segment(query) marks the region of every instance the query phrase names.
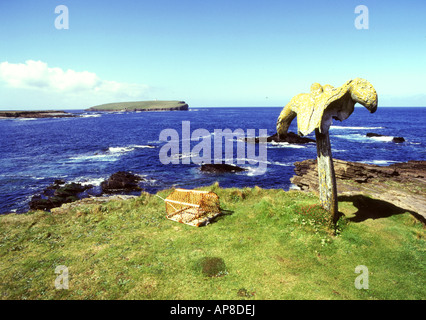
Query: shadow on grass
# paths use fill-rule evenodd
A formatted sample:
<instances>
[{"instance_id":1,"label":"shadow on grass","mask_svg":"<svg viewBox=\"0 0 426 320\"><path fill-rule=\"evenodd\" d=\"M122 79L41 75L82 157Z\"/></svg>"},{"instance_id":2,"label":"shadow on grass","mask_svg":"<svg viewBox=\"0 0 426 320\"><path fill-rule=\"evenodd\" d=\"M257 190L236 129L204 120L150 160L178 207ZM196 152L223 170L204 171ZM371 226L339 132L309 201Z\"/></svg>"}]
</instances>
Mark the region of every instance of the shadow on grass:
<instances>
[{"instance_id":1,"label":"shadow on grass","mask_svg":"<svg viewBox=\"0 0 426 320\"><path fill-rule=\"evenodd\" d=\"M425 224L426 223L426 219L422 216L415 212L411 211L401 208L383 200L373 199L363 195L352 195L348 196L339 196L338 201L346 202L350 202L359 210L355 214L355 216L348 219L348 220L356 222L361 222L368 219L375 219L386 218L395 215L402 214L408 212L414 216L418 220Z\"/></svg>"},{"instance_id":2,"label":"shadow on grass","mask_svg":"<svg viewBox=\"0 0 426 320\"><path fill-rule=\"evenodd\" d=\"M207 220L202 224L199 226L206 226L213 223L217 222L222 219L226 216L228 215L232 215L234 211L228 210L220 209L220 213L216 216L208 220Z\"/></svg>"},{"instance_id":3,"label":"shadow on grass","mask_svg":"<svg viewBox=\"0 0 426 320\"><path fill-rule=\"evenodd\" d=\"M220 210L220 214L210 221L210 223L214 223L222 219L226 216L228 215L232 215L234 212L235 211L222 209Z\"/></svg>"}]
</instances>

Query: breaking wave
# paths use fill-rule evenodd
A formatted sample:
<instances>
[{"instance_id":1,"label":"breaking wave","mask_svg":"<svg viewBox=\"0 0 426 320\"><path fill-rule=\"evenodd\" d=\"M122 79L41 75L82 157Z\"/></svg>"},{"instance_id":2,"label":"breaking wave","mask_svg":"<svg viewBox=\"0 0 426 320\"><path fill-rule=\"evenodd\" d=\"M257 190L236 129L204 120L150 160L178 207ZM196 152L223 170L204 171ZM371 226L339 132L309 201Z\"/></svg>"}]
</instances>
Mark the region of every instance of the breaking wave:
<instances>
[{"instance_id":1,"label":"breaking wave","mask_svg":"<svg viewBox=\"0 0 426 320\"><path fill-rule=\"evenodd\" d=\"M359 162L369 164L382 165L388 165L393 163L397 163L399 161L387 160L370 160L366 161L361 161Z\"/></svg>"},{"instance_id":2,"label":"breaking wave","mask_svg":"<svg viewBox=\"0 0 426 320\"><path fill-rule=\"evenodd\" d=\"M272 141L268 146L268 148L293 148L298 149L307 148L307 146L298 144L291 144L287 142L278 142Z\"/></svg>"},{"instance_id":3,"label":"breaking wave","mask_svg":"<svg viewBox=\"0 0 426 320\"><path fill-rule=\"evenodd\" d=\"M75 162L95 161L104 162L102 161L113 162L119 160L120 156L124 155L137 149L152 148L156 147L149 145L129 145L131 146L119 147L110 147L105 151L101 151L90 154L86 154L70 157L68 161Z\"/></svg>"},{"instance_id":4,"label":"breaking wave","mask_svg":"<svg viewBox=\"0 0 426 320\"><path fill-rule=\"evenodd\" d=\"M362 134L344 134L342 135L333 135L333 137L335 137L354 141L371 142L392 142L392 141L394 137L392 136L367 137L366 135Z\"/></svg>"},{"instance_id":5,"label":"breaking wave","mask_svg":"<svg viewBox=\"0 0 426 320\"><path fill-rule=\"evenodd\" d=\"M371 127L353 126L332 126L334 125L330 126L330 129L339 130L370 130L385 129L385 127Z\"/></svg>"}]
</instances>

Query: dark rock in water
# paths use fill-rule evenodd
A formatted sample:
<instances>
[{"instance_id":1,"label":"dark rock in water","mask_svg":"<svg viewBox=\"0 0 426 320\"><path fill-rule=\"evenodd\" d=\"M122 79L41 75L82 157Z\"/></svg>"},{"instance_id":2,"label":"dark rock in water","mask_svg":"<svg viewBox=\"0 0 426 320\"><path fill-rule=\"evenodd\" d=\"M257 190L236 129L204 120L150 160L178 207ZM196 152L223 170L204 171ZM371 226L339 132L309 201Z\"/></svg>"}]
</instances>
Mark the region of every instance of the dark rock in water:
<instances>
[{"instance_id":1,"label":"dark rock in water","mask_svg":"<svg viewBox=\"0 0 426 320\"><path fill-rule=\"evenodd\" d=\"M337 185L338 196L357 196L362 195L387 202L399 208L404 212L404 210L414 213L426 218L426 173L426 161L411 161L400 163L395 163L388 166L382 166L334 159L333 161ZM296 175L289 180L303 190L318 193L318 181L317 161L312 159L295 163L295 171Z\"/></svg>"},{"instance_id":2,"label":"dark rock in water","mask_svg":"<svg viewBox=\"0 0 426 320\"><path fill-rule=\"evenodd\" d=\"M402 137L393 137L392 142L396 143L400 143L405 142L405 139ZM371 132L366 134L367 137L386 137L386 135L376 134L378 133L371 133Z\"/></svg>"},{"instance_id":3,"label":"dark rock in water","mask_svg":"<svg viewBox=\"0 0 426 320\"><path fill-rule=\"evenodd\" d=\"M77 183L70 183L66 184L64 180L55 180L54 183L44 189L41 194L35 195L32 198L29 204L31 210L41 210L48 211L53 208L60 207L64 204L73 202L88 197L88 193L92 191L94 187L93 185L84 185ZM101 184L104 193L115 193L141 190L137 183L144 179L129 172L117 172Z\"/></svg>"},{"instance_id":4,"label":"dark rock in water","mask_svg":"<svg viewBox=\"0 0 426 320\"><path fill-rule=\"evenodd\" d=\"M239 167L235 165L225 164L202 164L200 168L200 170L204 172L217 173L230 173L237 172L246 171L246 169Z\"/></svg>"},{"instance_id":5,"label":"dark rock in water","mask_svg":"<svg viewBox=\"0 0 426 320\"><path fill-rule=\"evenodd\" d=\"M313 139L305 137L302 137L293 132L289 132L286 134L282 135L278 135L278 133L272 136L268 137L267 141L270 142L274 141L275 142L287 142L293 144L302 144L314 142L314 143L317 142Z\"/></svg>"},{"instance_id":6,"label":"dark rock in water","mask_svg":"<svg viewBox=\"0 0 426 320\"><path fill-rule=\"evenodd\" d=\"M54 183L46 187L42 192L43 196L48 197L53 197L55 192L66 184L66 182L65 181L61 179L58 179L54 181Z\"/></svg>"},{"instance_id":7,"label":"dark rock in water","mask_svg":"<svg viewBox=\"0 0 426 320\"><path fill-rule=\"evenodd\" d=\"M54 195L55 196L61 198L65 198L74 196L84 191L90 187L88 186L84 186L80 184L74 183L70 183L72 184L67 184L63 187L61 187L55 190Z\"/></svg>"},{"instance_id":8,"label":"dark rock in water","mask_svg":"<svg viewBox=\"0 0 426 320\"><path fill-rule=\"evenodd\" d=\"M55 180L54 184L50 185L43 190L42 194L37 195L33 196L29 204L31 210L41 210L48 211L53 208L58 207L65 203L68 203L76 201L80 199L79 195L88 189L92 188L92 185L83 185L76 183L64 184L64 180Z\"/></svg>"},{"instance_id":9,"label":"dark rock in water","mask_svg":"<svg viewBox=\"0 0 426 320\"><path fill-rule=\"evenodd\" d=\"M139 187L138 183L144 179L134 174L129 172L119 171L110 176L111 177L101 183L101 187L104 193L111 193L131 191L138 191L143 190Z\"/></svg>"},{"instance_id":10,"label":"dark rock in water","mask_svg":"<svg viewBox=\"0 0 426 320\"><path fill-rule=\"evenodd\" d=\"M400 143L405 142L405 139L402 137L394 137L392 141L395 143Z\"/></svg>"},{"instance_id":11,"label":"dark rock in water","mask_svg":"<svg viewBox=\"0 0 426 320\"><path fill-rule=\"evenodd\" d=\"M277 133L271 136L267 137L267 142L286 142L292 144L304 144L314 142L315 144L316 140L305 137L302 137L292 132L288 132L287 134L279 135ZM257 137L255 138L246 138L245 141L250 142L259 143L259 138Z\"/></svg>"},{"instance_id":12,"label":"dark rock in water","mask_svg":"<svg viewBox=\"0 0 426 320\"><path fill-rule=\"evenodd\" d=\"M372 133L370 132L365 135L368 137L382 137L383 135L375 133Z\"/></svg>"}]
</instances>

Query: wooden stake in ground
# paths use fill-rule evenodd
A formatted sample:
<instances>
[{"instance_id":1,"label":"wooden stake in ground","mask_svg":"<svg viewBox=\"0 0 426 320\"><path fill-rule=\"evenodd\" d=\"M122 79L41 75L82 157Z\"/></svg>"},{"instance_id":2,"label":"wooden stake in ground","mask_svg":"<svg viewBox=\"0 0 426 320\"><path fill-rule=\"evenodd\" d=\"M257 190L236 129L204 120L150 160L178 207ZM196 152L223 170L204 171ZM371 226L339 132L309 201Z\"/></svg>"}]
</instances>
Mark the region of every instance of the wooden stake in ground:
<instances>
[{"instance_id":1,"label":"wooden stake in ground","mask_svg":"<svg viewBox=\"0 0 426 320\"><path fill-rule=\"evenodd\" d=\"M337 188L334 170L329 133L329 129L333 119L341 121L345 120L353 113L355 103L359 103L365 107L373 114L377 109L378 99L377 94L373 86L366 80L358 78L347 81L343 86L335 88L330 85L323 86L318 83L312 84L310 93L299 94L292 98L290 102L284 107L277 121L277 133L281 136L286 135L293 119L297 117L298 134L302 136L307 135L315 130L317 149L318 172L319 182L319 198L321 206L330 212L334 223L336 223L339 217L338 211Z\"/></svg>"}]
</instances>

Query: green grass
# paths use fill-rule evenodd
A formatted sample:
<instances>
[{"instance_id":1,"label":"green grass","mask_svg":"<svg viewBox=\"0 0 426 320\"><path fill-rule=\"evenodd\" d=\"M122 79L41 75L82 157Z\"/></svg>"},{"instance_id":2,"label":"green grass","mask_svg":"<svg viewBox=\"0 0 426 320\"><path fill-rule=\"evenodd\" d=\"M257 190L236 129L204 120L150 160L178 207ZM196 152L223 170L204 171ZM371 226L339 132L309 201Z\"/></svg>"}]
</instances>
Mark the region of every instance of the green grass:
<instances>
[{"instance_id":1,"label":"green grass","mask_svg":"<svg viewBox=\"0 0 426 320\"><path fill-rule=\"evenodd\" d=\"M144 101L122 102L104 104L92 107L86 110L93 111L120 111L127 110L125 111L144 110L164 110L185 107L186 103L182 101L163 101L158 100L154 101Z\"/></svg>"},{"instance_id":2,"label":"green grass","mask_svg":"<svg viewBox=\"0 0 426 320\"><path fill-rule=\"evenodd\" d=\"M425 278L425 253L424 226L407 213L385 218L354 223L343 217L339 222L337 230L330 224L325 212L317 206L318 200L314 195L297 191L269 190L257 188L223 189L215 185L201 189L217 192L226 214L204 227L197 228L165 219L165 203L158 197L144 193L138 198L76 208L64 214L40 212L0 216L0 299L279 299L424 299L426 295ZM60 265L68 266L69 273L69 290L55 290L55 268ZM354 282L356 277L355 268L359 265L367 265L369 273L369 289L355 289ZM349 216L355 209L348 203L340 203L339 208ZM172 190L166 190L159 193L164 199Z\"/></svg>"}]
</instances>

